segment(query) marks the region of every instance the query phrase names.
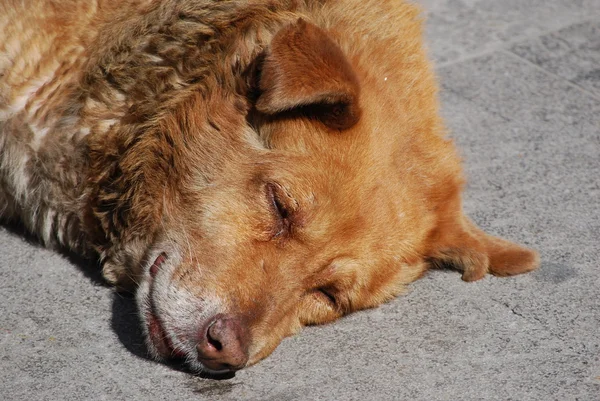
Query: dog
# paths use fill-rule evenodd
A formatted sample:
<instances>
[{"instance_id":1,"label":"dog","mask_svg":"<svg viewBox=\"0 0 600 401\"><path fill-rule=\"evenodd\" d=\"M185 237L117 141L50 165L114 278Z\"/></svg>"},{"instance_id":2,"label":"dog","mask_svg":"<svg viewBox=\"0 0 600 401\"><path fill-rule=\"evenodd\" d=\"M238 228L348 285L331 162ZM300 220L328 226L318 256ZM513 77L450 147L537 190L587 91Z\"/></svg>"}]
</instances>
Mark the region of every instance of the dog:
<instances>
[{"instance_id":1,"label":"dog","mask_svg":"<svg viewBox=\"0 0 600 401\"><path fill-rule=\"evenodd\" d=\"M0 217L20 222L45 245L99 258L105 280L117 288L134 292L149 353L158 360L183 359L192 372L230 372L249 366L268 356L282 340L304 326L330 322L354 311L374 307L398 295L431 267L450 267L462 272L464 281L479 280L487 274L509 276L531 271L540 264L537 252L483 232L462 213L461 196L464 183L460 159L439 115L436 81L422 44L421 16L417 7L401 0L29 0L0 0Z\"/></svg>"}]
</instances>

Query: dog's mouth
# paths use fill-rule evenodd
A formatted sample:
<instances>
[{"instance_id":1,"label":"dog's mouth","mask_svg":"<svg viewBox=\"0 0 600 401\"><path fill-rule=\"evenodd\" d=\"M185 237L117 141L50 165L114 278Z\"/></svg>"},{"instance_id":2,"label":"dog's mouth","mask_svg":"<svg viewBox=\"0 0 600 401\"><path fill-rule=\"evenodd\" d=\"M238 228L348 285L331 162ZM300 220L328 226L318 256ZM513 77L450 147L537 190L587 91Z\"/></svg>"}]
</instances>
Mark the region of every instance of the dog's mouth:
<instances>
[{"instance_id":1,"label":"dog's mouth","mask_svg":"<svg viewBox=\"0 0 600 401\"><path fill-rule=\"evenodd\" d=\"M138 290L138 303L149 354L159 361L181 363L181 366L194 373L206 374L212 377L226 377L231 373L246 366L248 359L248 332L240 319L234 315L211 312L211 309L199 307L197 316L182 315L180 309L167 309L179 307L178 303L174 305L168 302L178 296L171 292L174 288L169 285L170 273L178 257L170 257L162 251L146 269L146 278Z\"/></svg>"},{"instance_id":2,"label":"dog's mouth","mask_svg":"<svg viewBox=\"0 0 600 401\"><path fill-rule=\"evenodd\" d=\"M181 358L185 358L188 354L174 346L172 340L165 330L158 316L152 297L148 296L147 308L144 312L147 329L148 340L154 348L160 357L167 359ZM149 269L150 277L150 288L152 289L154 279L167 259L167 255L163 251L155 260Z\"/></svg>"}]
</instances>

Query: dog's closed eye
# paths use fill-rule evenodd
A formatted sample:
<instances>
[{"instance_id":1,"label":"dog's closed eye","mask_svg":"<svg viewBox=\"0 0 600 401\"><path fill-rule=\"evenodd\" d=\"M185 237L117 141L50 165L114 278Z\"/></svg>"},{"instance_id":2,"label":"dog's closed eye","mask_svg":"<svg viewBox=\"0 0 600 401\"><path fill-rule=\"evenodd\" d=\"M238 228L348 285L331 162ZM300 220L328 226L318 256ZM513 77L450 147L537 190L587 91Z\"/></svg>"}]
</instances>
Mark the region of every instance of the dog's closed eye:
<instances>
[{"instance_id":1,"label":"dog's closed eye","mask_svg":"<svg viewBox=\"0 0 600 401\"><path fill-rule=\"evenodd\" d=\"M270 183L266 185L267 199L270 205L272 212L276 219L276 223L274 231L273 238L280 237L289 234L292 226L293 208L290 202L289 196L287 194L283 194L281 188L276 184Z\"/></svg>"}]
</instances>

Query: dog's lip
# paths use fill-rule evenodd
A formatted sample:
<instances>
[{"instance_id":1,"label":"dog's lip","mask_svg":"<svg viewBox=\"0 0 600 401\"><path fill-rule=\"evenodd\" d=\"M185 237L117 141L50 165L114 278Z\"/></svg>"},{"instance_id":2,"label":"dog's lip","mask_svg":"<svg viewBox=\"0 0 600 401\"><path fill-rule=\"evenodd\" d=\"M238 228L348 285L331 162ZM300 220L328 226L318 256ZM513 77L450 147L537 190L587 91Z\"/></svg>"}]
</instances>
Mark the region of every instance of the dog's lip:
<instances>
[{"instance_id":1,"label":"dog's lip","mask_svg":"<svg viewBox=\"0 0 600 401\"><path fill-rule=\"evenodd\" d=\"M166 357L172 353L173 348L170 341L159 320L150 310L146 315L148 328L148 336L150 340L159 354Z\"/></svg>"},{"instance_id":2,"label":"dog's lip","mask_svg":"<svg viewBox=\"0 0 600 401\"><path fill-rule=\"evenodd\" d=\"M160 268L167 258L167 256L165 252L161 252L150 267L149 271L152 278L154 278L160 269Z\"/></svg>"},{"instance_id":3,"label":"dog's lip","mask_svg":"<svg viewBox=\"0 0 600 401\"><path fill-rule=\"evenodd\" d=\"M154 347L160 356L167 358L184 358L188 355L183 351L173 346L173 343L170 337L165 330L163 325L159 318L153 301L151 296L149 294L148 307L145 313L148 337ZM155 278L162 266L168 258L165 252L161 252L150 267L149 271L151 280ZM153 283L151 281L151 289Z\"/></svg>"},{"instance_id":4,"label":"dog's lip","mask_svg":"<svg viewBox=\"0 0 600 401\"><path fill-rule=\"evenodd\" d=\"M159 318L154 312L153 308L152 306L146 314L146 318L148 330L148 337L161 357L168 359L179 358L186 358L188 353L174 346L172 340L165 330Z\"/></svg>"}]
</instances>

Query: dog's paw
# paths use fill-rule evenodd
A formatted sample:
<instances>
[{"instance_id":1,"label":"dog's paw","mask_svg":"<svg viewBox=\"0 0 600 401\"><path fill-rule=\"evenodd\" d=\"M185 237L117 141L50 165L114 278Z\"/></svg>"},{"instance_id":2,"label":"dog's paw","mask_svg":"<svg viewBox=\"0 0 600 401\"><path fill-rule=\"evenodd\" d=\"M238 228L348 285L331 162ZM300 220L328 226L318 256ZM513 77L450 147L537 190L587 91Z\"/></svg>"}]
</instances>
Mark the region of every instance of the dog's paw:
<instances>
[{"instance_id":1,"label":"dog's paw","mask_svg":"<svg viewBox=\"0 0 600 401\"><path fill-rule=\"evenodd\" d=\"M510 276L529 272L539 267L540 261L539 254L535 251L503 239L486 234L465 217L461 216L460 221L450 226L440 236L442 240L436 245L430 259L433 265L439 267L449 267L463 272L462 277L464 281L477 281L489 273L498 276Z\"/></svg>"}]
</instances>

